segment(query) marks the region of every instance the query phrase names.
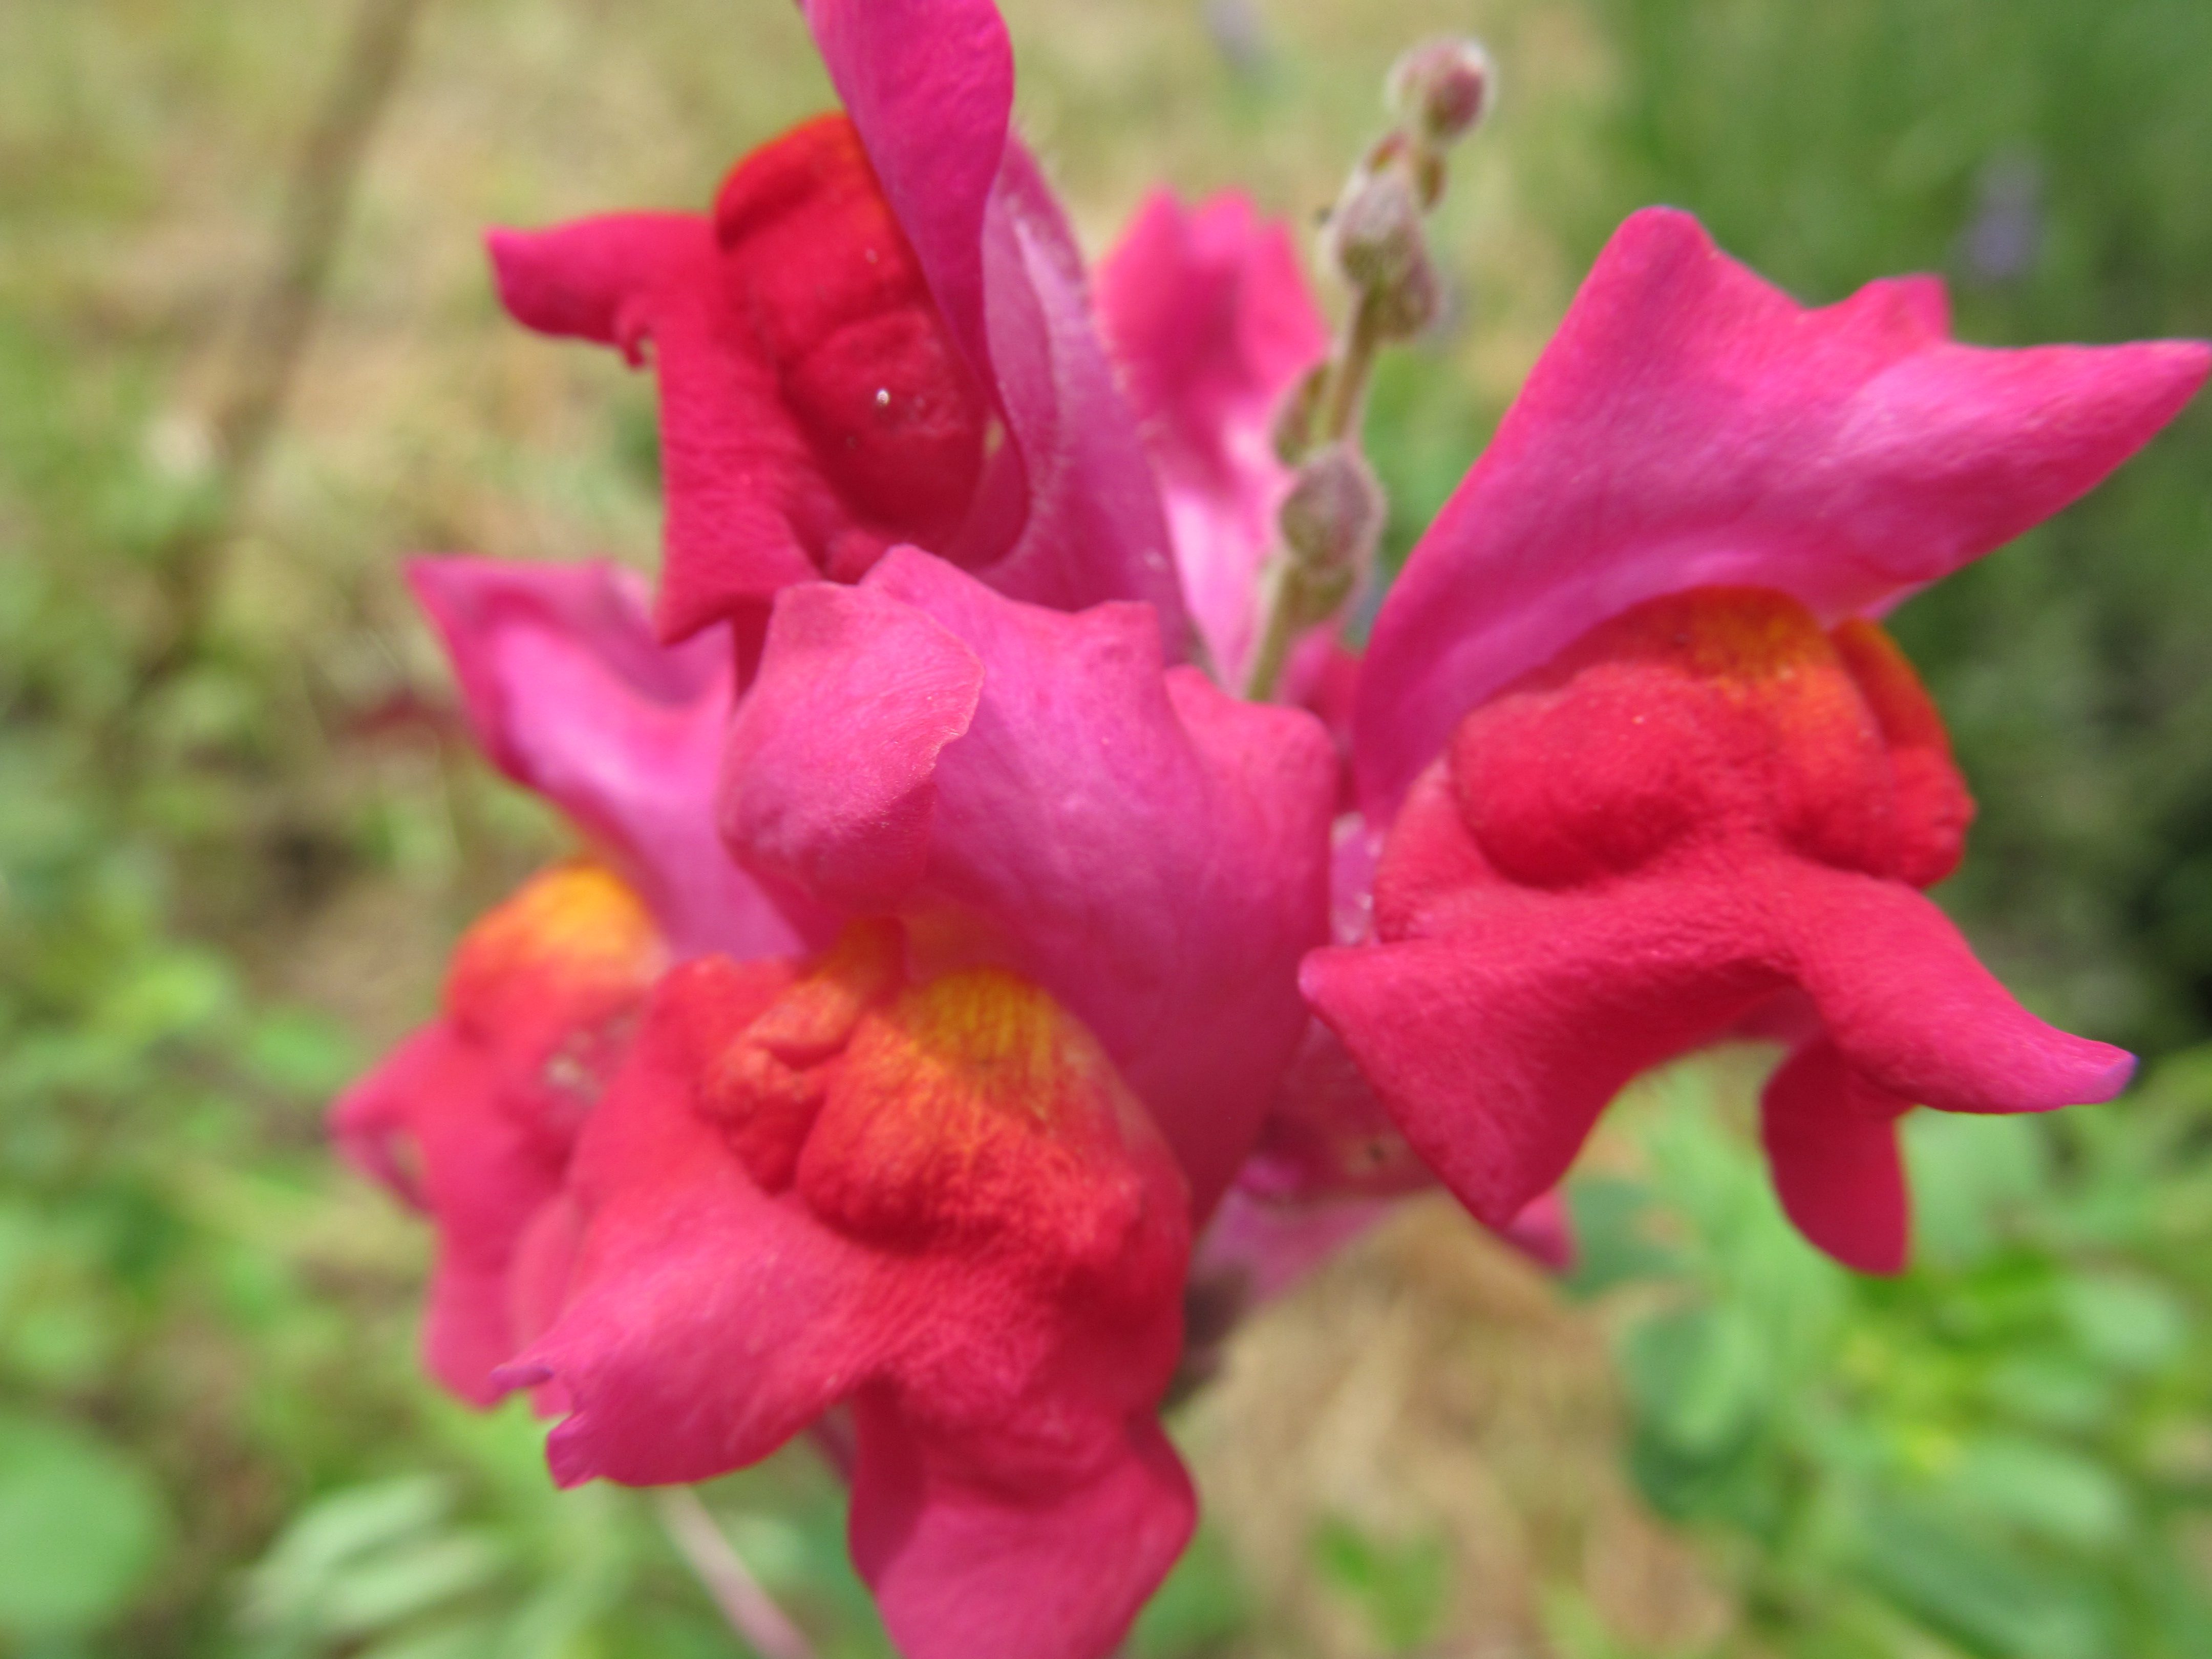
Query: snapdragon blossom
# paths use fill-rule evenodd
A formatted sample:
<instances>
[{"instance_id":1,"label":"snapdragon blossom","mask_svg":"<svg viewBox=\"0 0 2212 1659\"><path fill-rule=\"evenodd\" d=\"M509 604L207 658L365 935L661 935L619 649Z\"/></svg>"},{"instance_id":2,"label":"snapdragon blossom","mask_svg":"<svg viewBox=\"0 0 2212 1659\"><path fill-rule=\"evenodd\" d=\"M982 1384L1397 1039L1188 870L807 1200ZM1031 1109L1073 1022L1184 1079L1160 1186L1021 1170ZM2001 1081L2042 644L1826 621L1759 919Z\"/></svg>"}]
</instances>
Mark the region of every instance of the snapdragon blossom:
<instances>
[{"instance_id":1,"label":"snapdragon blossom","mask_svg":"<svg viewBox=\"0 0 2212 1659\"><path fill-rule=\"evenodd\" d=\"M1013 63L1002 23L988 3L897 0L808 0L802 7L846 110L806 124L738 163L709 213L625 213L532 233L495 232L489 241L503 301L530 327L617 346L635 363L651 357L659 385L667 521L658 620L672 638L729 618L749 644L779 588L820 576L854 580L894 544L919 544L1012 596L1066 610L1121 598L1151 605L1170 655L1181 659L1192 643L1158 489L1091 318L1079 253L1056 200L1010 125Z\"/></svg>"},{"instance_id":2,"label":"snapdragon blossom","mask_svg":"<svg viewBox=\"0 0 2212 1659\"><path fill-rule=\"evenodd\" d=\"M470 930L436 1017L339 1103L334 1127L356 1160L433 1214L441 1243L424 1342L432 1371L467 1400L532 1393L558 1480L697 1481L757 1461L810 1428L850 1425L851 1550L902 1651L922 1659L1104 1659L1189 1536L1195 1500L1158 1411L1206 1358L1185 1306L1272 1294L1401 1197L1442 1180L1477 1218L1551 1262L1570 1250L1556 1189L1606 1102L1640 1070L1731 1034L1784 1037L1792 1052L1766 1089L1765 1139L1784 1208L1814 1242L1862 1268L1902 1266L1910 1218L1893 1123L1910 1107L2026 1111L2110 1097L2130 1062L2021 1010L1923 893L1959 860L1972 808L1933 704L1876 618L2086 491L2180 408L2206 372L2194 344L1984 352L1948 341L1937 287L1911 279L1808 312L1723 258L1684 215L1639 214L1614 238L1485 457L1413 553L1356 665L1328 618L1292 657L1292 708L1238 701L1291 473L1269 442L1283 399L1329 347L1284 234L1234 195L1188 209L1156 196L1090 288L1064 218L1010 125L1011 53L988 0L807 0L802 7L845 106L741 160L708 214L623 214L492 239L501 297L530 327L616 345L658 375L669 520L656 599L613 569L427 560L410 575L448 647L475 737L494 764L565 811L584 846Z\"/></svg>"},{"instance_id":3,"label":"snapdragon blossom","mask_svg":"<svg viewBox=\"0 0 2212 1659\"><path fill-rule=\"evenodd\" d=\"M1354 762L1363 812L1383 831L1371 943L1316 954L1304 984L1417 1149L1479 1217L1497 1222L1561 1177L1607 1100L1641 1070L1741 1028L1789 1034L1796 1048L1765 1095L1765 1139L1784 1206L1812 1240L1855 1266L1892 1272L1904 1265L1909 1219L1893 1121L1916 1103L1961 1112L2033 1111L2112 1098L2132 1070L2121 1051L2052 1030L2014 1003L1920 890L1950 872L1972 809L1925 690L1873 617L1908 593L1998 546L2091 488L2175 414L2204 379L2208 353L2197 343L1997 351L1954 344L1933 278L1876 283L1838 306L1808 312L1721 254L1686 215L1651 209L1616 234L1488 451L1413 553L1376 621L1354 716Z\"/></svg>"}]
</instances>

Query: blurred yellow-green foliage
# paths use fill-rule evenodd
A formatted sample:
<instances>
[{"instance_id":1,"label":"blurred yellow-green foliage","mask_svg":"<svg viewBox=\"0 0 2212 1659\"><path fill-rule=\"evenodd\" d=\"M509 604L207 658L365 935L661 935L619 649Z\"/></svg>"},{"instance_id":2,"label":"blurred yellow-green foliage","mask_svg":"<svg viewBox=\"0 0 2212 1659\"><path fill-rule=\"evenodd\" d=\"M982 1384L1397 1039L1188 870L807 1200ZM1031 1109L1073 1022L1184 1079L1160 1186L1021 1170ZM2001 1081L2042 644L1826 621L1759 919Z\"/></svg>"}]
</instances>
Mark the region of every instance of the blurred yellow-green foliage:
<instances>
[{"instance_id":1,"label":"blurred yellow-green foliage","mask_svg":"<svg viewBox=\"0 0 2212 1659\"><path fill-rule=\"evenodd\" d=\"M231 489L222 441L298 210L286 204L308 136L361 54L350 4L248 0L9 0L0 7L0 1653L309 1659L725 1655L735 1646L634 1494L550 1492L526 1418L473 1416L433 1394L411 1359L423 1237L328 1157L319 1121L329 1094L434 1003L443 949L462 922L561 842L546 813L495 782L455 737L443 675L394 580L407 550L653 558L658 514L650 392L610 356L527 337L496 314L477 241L483 225L705 200L730 159L829 98L795 15L779 0L423 0L337 243L325 300L249 494ZM1774 1212L1741 1121L1757 1056L1723 1056L1641 1087L1574 1191L1586 1255L1563 1291L1494 1254L1445 1207L1423 1204L1251 1326L1178 1427L1209 1494L1210 1526L1132 1644L1143 1656L1498 1654L2182 1659L2212 1644L2212 413L2197 410L2091 501L1900 612L1984 806L1967 872L1943 896L1994 963L2040 1010L2146 1052L2149 1080L2127 1104L2048 1121L1916 1124L1923 1264L1895 1283L1855 1281L1800 1246ZM1949 274L1965 337L1993 344L2212 331L2212 10L2197 0L1010 0L1024 121L1096 251L1155 182L1194 194L1241 183L1272 211L1308 222L1378 119L1376 88L1400 46L1445 27L1487 37L1505 92L1438 222L1457 300L1444 330L1386 366L1370 424L1400 555L1475 453L1612 223L1654 198L1697 210L1729 249L1811 301L1904 268ZM832 1485L799 1453L708 1493L739 1552L832 1655L884 1650L842 1554Z\"/></svg>"}]
</instances>

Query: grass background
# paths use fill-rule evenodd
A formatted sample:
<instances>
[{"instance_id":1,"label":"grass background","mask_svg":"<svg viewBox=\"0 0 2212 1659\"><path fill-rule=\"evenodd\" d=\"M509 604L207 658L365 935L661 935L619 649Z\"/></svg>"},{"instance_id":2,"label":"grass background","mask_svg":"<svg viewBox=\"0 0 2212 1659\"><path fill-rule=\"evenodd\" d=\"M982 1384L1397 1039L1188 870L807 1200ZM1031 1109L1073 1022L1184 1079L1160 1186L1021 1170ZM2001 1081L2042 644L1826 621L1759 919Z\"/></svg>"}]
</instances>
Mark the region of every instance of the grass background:
<instances>
[{"instance_id":1,"label":"grass background","mask_svg":"<svg viewBox=\"0 0 2212 1659\"><path fill-rule=\"evenodd\" d=\"M650 388L609 356L532 339L496 313L478 233L624 205L702 204L732 158L829 99L796 18L775 0L427 0L337 250L325 307L250 499L225 501L213 429L281 234L288 178L348 43L349 8L250 0L13 0L0 10L0 1652L33 1656L687 1656L733 1649L636 1497L549 1491L527 1419L463 1413L421 1382L411 1354L422 1235L329 1159L319 1121L329 1093L428 1010L454 933L562 842L545 812L493 781L456 736L445 676L396 583L396 555L422 550L652 559L658 512ZM1744 1132L1762 1055L1727 1054L1640 1085L1575 1188L1587 1256L1565 1288L1492 1251L1445 1205L1419 1203L1240 1335L1224 1376L1176 1425L1208 1494L1208 1530L1136 1638L1143 1655L1976 1656L2041 1659L2209 1652L2212 1139L2212 413L2196 409L2092 500L1899 613L1984 808L1966 872L1942 895L2000 972L2039 1011L2146 1053L2148 1081L2125 1105L2040 1122L1916 1122L1923 1263L1894 1284L1852 1280L1799 1247L1772 1211ZM1810 301L1899 269L1950 275L1964 337L1990 343L2212 332L2212 12L2182 0L1595 0L1364 4L1328 0L1010 0L1024 123L1097 251L1151 187L1248 189L1272 212L1308 222L1377 123L1380 74L1402 44L1439 27L1482 33L1502 64L1504 94L1437 222L1455 299L1449 325L1385 368L1370 428L1400 554L1480 447L1611 225L1645 200L1694 209L1729 248ZM883 1651L839 1547L836 1496L801 1454L709 1491L744 1556L833 1654ZM179 561L204 548L204 608Z\"/></svg>"}]
</instances>

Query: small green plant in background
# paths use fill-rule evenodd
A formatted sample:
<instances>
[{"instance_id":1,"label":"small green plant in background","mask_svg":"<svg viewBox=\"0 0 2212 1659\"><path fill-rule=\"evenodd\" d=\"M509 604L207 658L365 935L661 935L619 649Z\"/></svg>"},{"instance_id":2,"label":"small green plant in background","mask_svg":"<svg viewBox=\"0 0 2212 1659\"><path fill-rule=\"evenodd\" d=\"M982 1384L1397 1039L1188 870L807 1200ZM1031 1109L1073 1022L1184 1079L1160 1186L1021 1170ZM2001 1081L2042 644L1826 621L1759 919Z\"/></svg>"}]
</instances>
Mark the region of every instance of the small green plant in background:
<instances>
[{"instance_id":1,"label":"small green plant in background","mask_svg":"<svg viewBox=\"0 0 2212 1659\"><path fill-rule=\"evenodd\" d=\"M160 1557L172 1524L159 1492L139 1466L109 1443L49 1414L0 1415L0 1629L32 1643L99 1626L130 1605Z\"/></svg>"},{"instance_id":2,"label":"small green plant in background","mask_svg":"<svg viewBox=\"0 0 2212 1659\"><path fill-rule=\"evenodd\" d=\"M1381 1540L1341 1516L1323 1521L1310 1542L1314 1562L1323 1580L1361 1615L1378 1653L1395 1656L1413 1654L1440 1631L1449 1608L1451 1587L1447 1547L1442 1536L1425 1535L1402 1540Z\"/></svg>"},{"instance_id":3,"label":"small green plant in background","mask_svg":"<svg viewBox=\"0 0 2212 1659\"><path fill-rule=\"evenodd\" d=\"M1893 1281L1850 1276L1799 1242L1775 1205L1744 1120L1752 1069L1724 1060L1682 1066L1645 1085L1628 1132L1646 1173L1582 1178L1571 1190L1585 1249L1572 1288L1613 1308L1638 1486L1656 1510L1705 1536L1746 1609L1737 1650L1867 1659L1931 1650L1992 1659L2185 1656L2212 1650L2212 1612L2197 1553L2212 1516L2212 1344L2203 1323L2212 1220L2212 1055L2172 1061L2130 1103L2037 1121L1914 1115L1907 1139L1920 1209L1916 1267Z\"/></svg>"}]
</instances>

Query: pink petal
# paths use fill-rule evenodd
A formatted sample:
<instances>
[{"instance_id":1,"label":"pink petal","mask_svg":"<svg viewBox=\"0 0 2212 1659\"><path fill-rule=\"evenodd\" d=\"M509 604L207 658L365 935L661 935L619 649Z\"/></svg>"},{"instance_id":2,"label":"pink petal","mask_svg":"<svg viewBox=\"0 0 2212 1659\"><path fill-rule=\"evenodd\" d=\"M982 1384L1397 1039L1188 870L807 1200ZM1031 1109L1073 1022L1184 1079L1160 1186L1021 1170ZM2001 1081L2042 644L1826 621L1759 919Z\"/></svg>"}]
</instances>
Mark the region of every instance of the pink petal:
<instances>
[{"instance_id":1,"label":"pink petal","mask_svg":"<svg viewBox=\"0 0 2212 1659\"><path fill-rule=\"evenodd\" d=\"M2122 1051L2056 1030L2024 1011L1978 963L1953 926L1905 878L1940 876L1954 860L1970 806L1924 692L1876 629L1856 621L1829 634L1800 603L1768 589L1705 588L1649 600L1620 613L1461 721L1393 824L1375 880L1376 945L1318 951L1305 963L1304 987L1414 1147L1482 1219L1498 1225L1559 1180L1609 1098L1638 1073L1728 1033L1759 1030L1796 1036L1800 1052L1769 1094L1768 1134L1786 1205L1821 1245L1862 1266L1902 1260L1905 1206L1889 1121L1913 1102L1949 1110L2016 1113L2111 1098L2133 1066Z\"/></svg>"},{"instance_id":2,"label":"pink petal","mask_svg":"<svg viewBox=\"0 0 2212 1659\"><path fill-rule=\"evenodd\" d=\"M1827 622L1879 610L2017 535L2091 489L2178 411L2203 381L2212 357L2196 342L1990 351L1948 342L1941 287L1927 277L1875 283L1841 304L1808 312L1717 252L1692 218L1650 209L1627 220L1604 253L1490 447L1418 546L1377 617L1355 722L1361 800L1384 819L1463 713L1604 619L1652 596L1702 585L1760 585L1795 595Z\"/></svg>"},{"instance_id":3,"label":"pink petal","mask_svg":"<svg viewBox=\"0 0 2212 1659\"><path fill-rule=\"evenodd\" d=\"M586 219L550 231L526 233L495 228L486 240L501 302L516 319L537 331L614 346L635 360L653 309L665 291L681 285L712 252L711 229L702 215L671 213L633 213Z\"/></svg>"},{"instance_id":4,"label":"pink petal","mask_svg":"<svg viewBox=\"0 0 2212 1659\"><path fill-rule=\"evenodd\" d=\"M801 0L800 7L841 100L860 132L889 202L925 267L939 307L971 362L988 366L983 244L986 213L1008 143L1014 73L1011 46L991 0Z\"/></svg>"},{"instance_id":5,"label":"pink petal","mask_svg":"<svg viewBox=\"0 0 2212 1659\"><path fill-rule=\"evenodd\" d=\"M558 1380L574 1410L551 1433L547 1456L563 1486L600 1477L636 1486L700 1481L757 1461L800 1431L884 1358L894 1333L852 1315L881 1276L878 1264L847 1239L811 1223L794 1200L762 1194L691 1102L698 1055L669 1036L666 1000L658 1000L635 1057L588 1126L575 1163L575 1192L589 1222L565 1307L551 1328L498 1375L509 1388Z\"/></svg>"},{"instance_id":6,"label":"pink petal","mask_svg":"<svg viewBox=\"0 0 2212 1659\"><path fill-rule=\"evenodd\" d=\"M1794 986L1808 994L1856 1078L1850 1100L1884 1095L1952 1110L2011 1112L2106 1100L2124 1085L2133 1064L2124 1052L2057 1030L2025 1012L1979 964L1936 907L1901 884L1728 845L1645 876L1551 890L1486 878L1474 848L1462 844L1457 864L1409 878L1413 899L1385 896L1393 909L1382 945L1321 951L1307 957L1302 981L1316 1011L1339 1034L1414 1148L1481 1221L1500 1228L1564 1176L1606 1103L1638 1073L1720 1036ZM1416 787L1394 836L1393 860L1437 863L1425 825L1457 820L1458 808L1441 767ZM1802 1083L1784 1085L1790 1103L1809 1100Z\"/></svg>"},{"instance_id":7,"label":"pink petal","mask_svg":"<svg viewBox=\"0 0 2212 1659\"><path fill-rule=\"evenodd\" d=\"M1536 1263L1559 1273L1569 1271L1576 1264L1577 1247L1571 1215L1561 1193L1556 1188L1531 1200L1507 1227L1502 1237Z\"/></svg>"},{"instance_id":8,"label":"pink petal","mask_svg":"<svg viewBox=\"0 0 2212 1659\"><path fill-rule=\"evenodd\" d=\"M955 1461L933 1450L890 1413L863 1400L860 1409L861 1461L853 1494L851 1538L854 1565L875 1591L887 1626L906 1659L1097 1659L1115 1651L1139 1610L1182 1551L1195 1524L1196 1502L1189 1480L1167 1438L1150 1419L1129 1420L1111 1438L1085 1449L1099 1466L1087 1480L1051 1485L1015 1500L1003 1485L979 1483Z\"/></svg>"},{"instance_id":9,"label":"pink petal","mask_svg":"<svg viewBox=\"0 0 2212 1659\"><path fill-rule=\"evenodd\" d=\"M1068 611L1121 598L1152 605L1170 656L1187 654L1190 632L1158 495L1129 409L1119 393L1091 319L1080 252L1049 187L1010 130L1013 64L1003 24L990 0L801 0L825 63L953 335L1003 410L1020 481L1002 472L994 487L1024 497L1011 513L981 501L962 549L940 549L1011 596Z\"/></svg>"},{"instance_id":10,"label":"pink petal","mask_svg":"<svg viewBox=\"0 0 2212 1659\"><path fill-rule=\"evenodd\" d=\"M1892 1274L1905 1269L1909 1249L1910 1197L1898 1143L1896 1121L1913 1103L1869 1084L1832 1042L1821 1038L1796 1051L1770 1079L1763 1097L1762 1136L1778 1197L1786 1213L1805 1237L1838 1261L1863 1273Z\"/></svg>"},{"instance_id":11,"label":"pink petal","mask_svg":"<svg viewBox=\"0 0 2212 1659\"><path fill-rule=\"evenodd\" d=\"M1743 934L1746 919L1722 882L1718 911L1712 887L1591 896L1497 888L1493 902L1462 905L1442 936L1315 952L1305 960L1302 983L1316 1012L1339 1033L1415 1150L1484 1224L1504 1231L1537 1197L1560 1182L1607 1103L1639 1072L1711 1039L1785 979Z\"/></svg>"},{"instance_id":12,"label":"pink petal","mask_svg":"<svg viewBox=\"0 0 2212 1659\"><path fill-rule=\"evenodd\" d=\"M1287 1206L1346 1198L1395 1198L1431 1186L1434 1178L1408 1146L1343 1043L1327 1025L1310 1020L1297 1052L1281 1077L1255 1149L1238 1175L1238 1188L1251 1196Z\"/></svg>"},{"instance_id":13,"label":"pink petal","mask_svg":"<svg viewBox=\"0 0 2212 1659\"><path fill-rule=\"evenodd\" d=\"M1285 394L1328 350L1328 330L1306 287L1290 238L1281 225L1261 220L1247 198L1227 192L1188 212L1165 191L1153 193L1097 272L1096 300L1101 325L1136 410L1161 484L1185 592L1224 683L1242 683L1256 634L1258 570L1277 539L1276 514L1292 476L1275 458L1272 439L1275 414Z\"/></svg>"},{"instance_id":14,"label":"pink petal","mask_svg":"<svg viewBox=\"0 0 2212 1659\"><path fill-rule=\"evenodd\" d=\"M1169 659L1182 661L1195 644L1158 486L1136 426L1096 330L1079 250L1056 202L1025 149L1012 143L993 202L986 242L992 368L1012 441L1027 473L1028 512L1010 549L988 563L970 555L961 562L1009 597L1070 611L1121 599L1151 605Z\"/></svg>"},{"instance_id":15,"label":"pink petal","mask_svg":"<svg viewBox=\"0 0 2212 1659\"><path fill-rule=\"evenodd\" d=\"M721 302L718 250L711 222L702 215L611 215L534 232L493 231L488 240L503 302L526 326L615 346L638 365L650 346L659 384L667 555L657 615L666 635L683 638L787 585L819 574L793 520L808 516L806 498L823 489L797 431L782 414L782 390Z\"/></svg>"},{"instance_id":16,"label":"pink petal","mask_svg":"<svg viewBox=\"0 0 2212 1659\"><path fill-rule=\"evenodd\" d=\"M1245 1155L1277 1073L1304 1025L1294 987L1295 962L1326 927L1327 825L1334 779L1328 742L1309 715L1232 702L1190 670L1164 674L1157 628L1140 608L1109 605L1073 617L1009 601L942 562L895 549L855 591L796 589L779 601L757 680L734 727L722 823L734 848L757 870L830 906L913 920L925 973L980 960L1006 966L1046 988L1089 1024L1170 1137L1205 1214Z\"/></svg>"},{"instance_id":17,"label":"pink petal","mask_svg":"<svg viewBox=\"0 0 2212 1659\"><path fill-rule=\"evenodd\" d=\"M490 1376L519 1346L508 1305L508 1275L518 1238L557 1194L565 1152L502 1108L496 1058L459 1037L446 1020L422 1028L343 1095L332 1111L332 1130L353 1162L428 1209L438 1221L438 1248L423 1334L424 1364L440 1382L465 1401L488 1406L502 1393ZM402 1177L403 1156L414 1168Z\"/></svg>"},{"instance_id":18,"label":"pink petal","mask_svg":"<svg viewBox=\"0 0 2212 1659\"><path fill-rule=\"evenodd\" d=\"M1793 977L1811 997L1836 1045L1874 1089L1938 1109L1981 1113L2036 1111L2111 1100L2127 1085L2135 1060L2124 1050L2058 1030L2026 1012L1979 963L1954 925L1931 901L1899 884L1808 866L1796 869L1775 897L1774 922Z\"/></svg>"},{"instance_id":19,"label":"pink petal","mask_svg":"<svg viewBox=\"0 0 2212 1659\"><path fill-rule=\"evenodd\" d=\"M757 319L731 300L714 230L705 221L670 215L621 215L531 235L498 232L491 243L504 298L528 325L617 343L637 362L649 340L659 373L668 515L666 571L658 612L664 632L678 638L719 619L737 621L747 646L762 604L780 586L823 574L848 580L894 539L917 539L1015 596L1068 610L1117 598L1152 604L1170 655L1185 655L1191 638L1156 484L1091 320L1079 252L1048 186L1008 130L1012 64L1003 27L988 0L811 0L802 8L955 349L1003 417L1005 436L966 509L939 538L936 503L848 500L793 415L799 388L763 353ZM767 300L787 308L797 299L781 289Z\"/></svg>"},{"instance_id":20,"label":"pink petal","mask_svg":"<svg viewBox=\"0 0 2212 1659\"><path fill-rule=\"evenodd\" d=\"M724 850L714 829L712 800L733 689L728 644L717 635L672 647L659 645L647 618L643 582L605 562L564 565L465 558L410 560L408 580L446 641L473 731L489 759L511 779L555 802L617 860L682 955L716 949L746 957L787 953L799 945L798 933Z\"/></svg>"},{"instance_id":21,"label":"pink petal","mask_svg":"<svg viewBox=\"0 0 2212 1659\"><path fill-rule=\"evenodd\" d=\"M1008 1100L1002 1076L962 1073L958 1048L937 1046L942 1010L969 1006L959 991L908 1026L866 1012L829 1073L793 1180L772 1197L756 1184L732 1131L767 1097L720 1080L777 994L775 975L712 959L679 968L658 988L629 1065L585 1131L571 1184L587 1230L567 1305L550 1331L499 1375L508 1386L557 1383L575 1408L548 1443L559 1480L697 1480L760 1458L837 1402L850 1401L859 1424L853 1548L903 1653L1022 1659L1096 1659L1111 1646L1188 1537L1191 1490L1151 1416L1175 1366L1188 1237L1182 1181L1157 1136L1085 1036L1060 1023L1049 1098ZM917 1103L909 1064L919 1056L942 1091ZM805 1006L811 981L781 981Z\"/></svg>"},{"instance_id":22,"label":"pink petal","mask_svg":"<svg viewBox=\"0 0 2212 1659\"><path fill-rule=\"evenodd\" d=\"M1386 1218L1396 1206L1394 1200L1343 1196L1290 1199L1267 1196L1240 1185L1231 1188L1214 1212L1194 1254L1192 1286L1218 1291L1236 1317L1289 1290L1354 1239Z\"/></svg>"},{"instance_id":23,"label":"pink petal","mask_svg":"<svg viewBox=\"0 0 2212 1659\"><path fill-rule=\"evenodd\" d=\"M848 589L815 582L787 590L774 611L761 672L730 729L721 821L725 835L753 868L820 903L856 915L894 909L921 879L927 866L939 794L936 776L941 750L969 730L985 682L985 667L965 643L928 616L872 586Z\"/></svg>"}]
</instances>

